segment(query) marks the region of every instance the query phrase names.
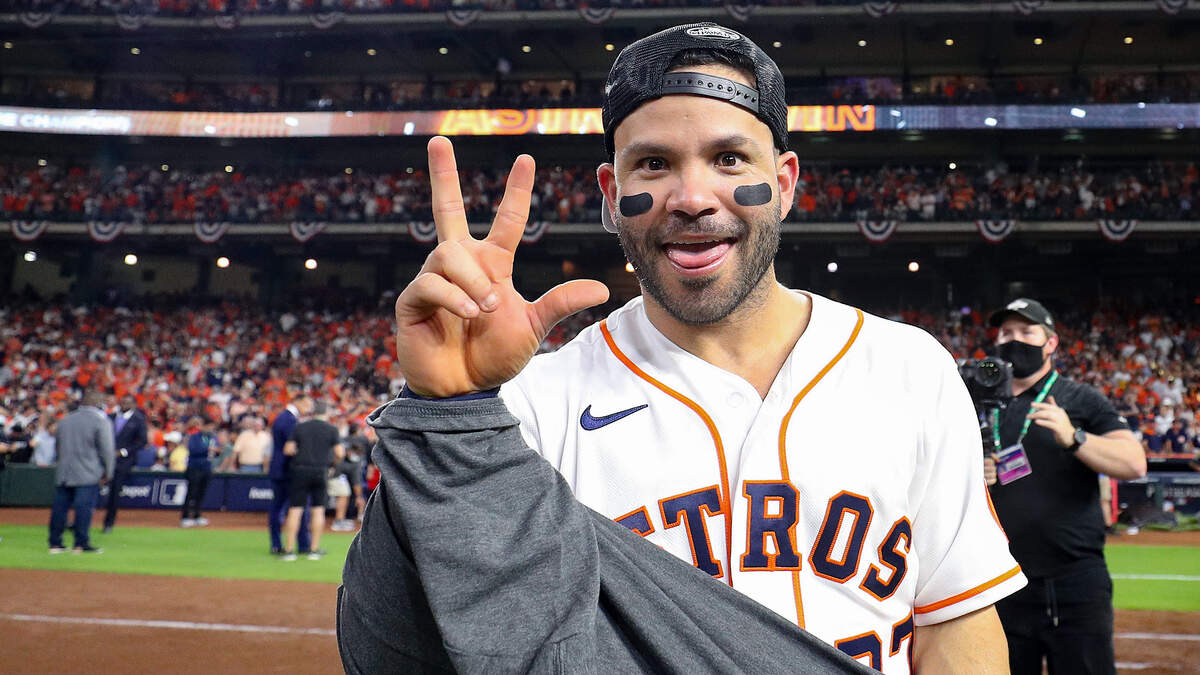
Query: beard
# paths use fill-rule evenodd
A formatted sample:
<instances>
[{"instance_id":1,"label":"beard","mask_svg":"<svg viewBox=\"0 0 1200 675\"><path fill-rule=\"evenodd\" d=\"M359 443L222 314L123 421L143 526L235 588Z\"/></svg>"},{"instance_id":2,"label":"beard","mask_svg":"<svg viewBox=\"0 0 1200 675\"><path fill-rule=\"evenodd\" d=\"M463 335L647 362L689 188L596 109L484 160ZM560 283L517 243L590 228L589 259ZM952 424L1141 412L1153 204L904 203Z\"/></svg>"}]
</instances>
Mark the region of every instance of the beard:
<instances>
[{"instance_id":1,"label":"beard","mask_svg":"<svg viewBox=\"0 0 1200 675\"><path fill-rule=\"evenodd\" d=\"M780 245L781 221L776 203L772 201L770 206L756 210L764 216L747 222L732 216L725 219L710 217L688 219L670 215L665 223L654 225L639 235L626 226L619 215L615 218L619 242L643 290L678 321L686 325L703 326L716 324L724 320L739 308L763 302L765 293L755 293L774 260ZM731 258L725 262L733 265L732 274L719 272L708 277L669 279L673 274L662 245L681 233L710 235L723 238L736 238L736 244L727 255Z\"/></svg>"}]
</instances>

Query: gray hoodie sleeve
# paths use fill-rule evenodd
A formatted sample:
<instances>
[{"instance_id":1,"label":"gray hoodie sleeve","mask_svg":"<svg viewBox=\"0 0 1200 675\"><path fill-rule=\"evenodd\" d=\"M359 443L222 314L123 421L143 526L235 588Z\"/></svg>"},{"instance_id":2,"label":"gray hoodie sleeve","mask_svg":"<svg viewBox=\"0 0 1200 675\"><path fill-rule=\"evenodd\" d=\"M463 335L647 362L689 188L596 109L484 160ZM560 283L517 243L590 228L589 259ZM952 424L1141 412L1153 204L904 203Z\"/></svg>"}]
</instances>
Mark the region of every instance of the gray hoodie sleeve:
<instances>
[{"instance_id":1,"label":"gray hoodie sleeve","mask_svg":"<svg viewBox=\"0 0 1200 675\"><path fill-rule=\"evenodd\" d=\"M500 399L440 402L399 399L376 411L369 420L380 438L372 454L382 480L368 503L362 529L348 553L338 600L338 644L348 673L492 673L781 672L830 673L872 672L779 616L576 501L568 486L547 462L527 447Z\"/></svg>"}]
</instances>

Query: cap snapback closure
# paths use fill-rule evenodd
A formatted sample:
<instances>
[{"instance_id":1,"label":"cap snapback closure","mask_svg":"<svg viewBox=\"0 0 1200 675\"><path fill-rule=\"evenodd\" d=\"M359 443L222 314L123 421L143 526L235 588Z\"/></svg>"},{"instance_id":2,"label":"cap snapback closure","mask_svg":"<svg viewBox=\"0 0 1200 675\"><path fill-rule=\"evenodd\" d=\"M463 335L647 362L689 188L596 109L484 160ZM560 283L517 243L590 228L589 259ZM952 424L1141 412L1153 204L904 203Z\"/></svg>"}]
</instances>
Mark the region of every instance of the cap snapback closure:
<instances>
[{"instance_id":1,"label":"cap snapback closure","mask_svg":"<svg viewBox=\"0 0 1200 675\"><path fill-rule=\"evenodd\" d=\"M695 94L723 100L739 105L754 113L759 112L759 94L758 90L722 77L696 72L679 71L664 74L662 94Z\"/></svg>"}]
</instances>

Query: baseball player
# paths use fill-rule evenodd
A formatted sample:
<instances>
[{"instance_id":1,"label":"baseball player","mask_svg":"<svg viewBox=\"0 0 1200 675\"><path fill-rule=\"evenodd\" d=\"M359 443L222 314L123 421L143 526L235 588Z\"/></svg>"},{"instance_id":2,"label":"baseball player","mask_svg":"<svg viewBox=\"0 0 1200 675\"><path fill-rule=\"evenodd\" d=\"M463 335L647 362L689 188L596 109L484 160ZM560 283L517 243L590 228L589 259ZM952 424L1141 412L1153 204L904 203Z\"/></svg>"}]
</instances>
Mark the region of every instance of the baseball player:
<instances>
[{"instance_id":1,"label":"baseball player","mask_svg":"<svg viewBox=\"0 0 1200 675\"><path fill-rule=\"evenodd\" d=\"M398 361L413 395L427 398L502 395L528 443L561 473L579 500L861 661L883 672L1007 672L1006 647L992 604L1026 584L988 502L979 461L980 438L972 406L951 357L926 333L776 282L773 262L798 175L798 157L788 150L783 78L775 65L752 41L728 29L709 23L678 26L636 42L622 51L608 78L603 113L608 161L597 170L605 201L605 227L616 233L644 293L556 352L529 360L553 322L608 298L598 281L571 281L529 304L511 286L512 249L527 216L534 162L518 157L491 234L481 241L468 234L452 149L444 138L429 146L434 212L440 243L397 303Z\"/></svg>"}]
</instances>

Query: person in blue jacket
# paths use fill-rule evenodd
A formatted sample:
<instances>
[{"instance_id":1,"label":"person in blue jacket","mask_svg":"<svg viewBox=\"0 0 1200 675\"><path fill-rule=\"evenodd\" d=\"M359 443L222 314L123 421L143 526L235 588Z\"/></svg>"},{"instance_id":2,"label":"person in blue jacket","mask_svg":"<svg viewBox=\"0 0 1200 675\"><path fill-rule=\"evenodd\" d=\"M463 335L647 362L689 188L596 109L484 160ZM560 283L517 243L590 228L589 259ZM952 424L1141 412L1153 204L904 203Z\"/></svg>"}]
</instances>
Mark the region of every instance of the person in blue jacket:
<instances>
[{"instance_id":1,"label":"person in blue jacket","mask_svg":"<svg viewBox=\"0 0 1200 675\"><path fill-rule=\"evenodd\" d=\"M298 422L312 413L312 399L305 394L301 394L293 399L287 407L276 416L271 426L273 441L269 475L273 492L273 496L268 518L271 555L281 555L283 551L282 542L282 528L289 505L288 497L287 466L289 458L284 454L283 449ZM297 548L303 552L309 551L311 546L309 531L309 509L304 509L297 541Z\"/></svg>"}]
</instances>

